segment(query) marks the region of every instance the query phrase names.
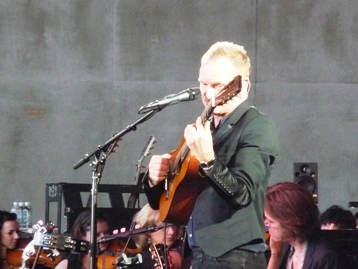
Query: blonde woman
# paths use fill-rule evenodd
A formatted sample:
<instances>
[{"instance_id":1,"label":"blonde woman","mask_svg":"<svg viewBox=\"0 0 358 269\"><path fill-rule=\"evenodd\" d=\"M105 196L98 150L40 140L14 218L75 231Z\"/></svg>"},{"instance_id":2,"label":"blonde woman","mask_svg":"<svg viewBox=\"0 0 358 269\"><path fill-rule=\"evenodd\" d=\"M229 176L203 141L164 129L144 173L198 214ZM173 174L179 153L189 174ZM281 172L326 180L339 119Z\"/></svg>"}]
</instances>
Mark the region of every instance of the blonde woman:
<instances>
[{"instance_id":1,"label":"blonde woman","mask_svg":"<svg viewBox=\"0 0 358 269\"><path fill-rule=\"evenodd\" d=\"M160 268L157 261L159 260L163 263L167 262L170 269L177 269L181 268L182 260L182 256L180 250L178 249L181 235L181 228L174 225L168 225L158 231L134 236L133 239L137 247L143 251L143 261L142 268L154 269ZM132 221L142 228L147 228L164 225L160 219L158 210L153 210L147 203L134 217ZM157 257L155 250L159 250L159 254L163 254L163 256ZM160 252L167 250L166 255ZM162 259L167 256L167 261Z\"/></svg>"}]
</instances>

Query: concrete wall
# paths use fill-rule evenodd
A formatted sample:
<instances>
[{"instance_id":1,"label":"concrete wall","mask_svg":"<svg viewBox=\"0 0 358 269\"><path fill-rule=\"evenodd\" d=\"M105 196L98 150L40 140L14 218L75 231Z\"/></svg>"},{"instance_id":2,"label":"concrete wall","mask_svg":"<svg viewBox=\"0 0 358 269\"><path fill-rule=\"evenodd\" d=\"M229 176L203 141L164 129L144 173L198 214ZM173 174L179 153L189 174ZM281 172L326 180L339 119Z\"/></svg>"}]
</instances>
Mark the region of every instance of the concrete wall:
<instances>
[{"instance_id":1,"label":"concrete wall","mask_svg":"<svg viewBox=\"0 0 358 269\"><path fill-rule=\"evenodd\" d=\"M293 162L318 162L319 206L322 211L332 204L348 205L348 201L358 201L357 167L358 69L358 3L354 0L332 1L229 1L198 0L190 1L88 0L40 1L0 0L0 150L1 208L9 210L13 201L30 201L34 208L34 220L43 219L45 214L45 184L58 182L79 183L92 183L92 170L87 164L74 171L72 165L88 153L143 116L136 113L141 106L169 94L197 85L197 80L200 56L216 41L227 40L244 45L250 55L253 67L251 79L253 83L250 101L261 110L274 118L278 128L282 153L274 170L270 184L284 180L293 181ZM115 153L109 155L100 184L133 184L137 161L149 136L153 134L157 140L153 153L162 153L175 149L187 124L193 122L203 109L199 100L168 107L123 136Z\"/></svg>"}]
</instances>

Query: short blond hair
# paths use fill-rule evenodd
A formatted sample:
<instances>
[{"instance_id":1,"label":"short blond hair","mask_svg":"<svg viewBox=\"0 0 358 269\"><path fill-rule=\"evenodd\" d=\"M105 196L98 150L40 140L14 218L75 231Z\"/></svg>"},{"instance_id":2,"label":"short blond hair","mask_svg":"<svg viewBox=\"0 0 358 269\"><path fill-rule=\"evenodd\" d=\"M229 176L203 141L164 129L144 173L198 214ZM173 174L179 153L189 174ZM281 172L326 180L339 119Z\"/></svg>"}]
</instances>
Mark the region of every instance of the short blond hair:
<instances>
[{"instance_id":1,"label":"short blond hair","mask_svg":"<svg viewBox=\"0 0 358 269\"><path fill-rule=\"evenodd\" d=\"M216 43L212 45L206 53L202 56L201 60L201 64L205 63L207 60L222 57L226 57L232 61L234 65L237 69L239 75L246 77L250 77L251 66L250 59L248 56L246 51L243 46L235 44L232 42L225 41L221 41Z\"/></svg>"},{"instance_id":2,"label":"short blond hair","mask_svg":"<svg viewBox=\"0 0 358 269\"><path fill-rule=\"evenodd\" d=\"M154 210L149 206L151 205L147 204L143 206L141 210L134 215L133 222L134 222L142 228L147 228L155 226L160 222L160 215L159 210ZM133 239L136 245L139 249L143 249L147 248L148 244L149 238L148 234L143 234L135 236L134 235Z\"/></svg>"}]
</instances>

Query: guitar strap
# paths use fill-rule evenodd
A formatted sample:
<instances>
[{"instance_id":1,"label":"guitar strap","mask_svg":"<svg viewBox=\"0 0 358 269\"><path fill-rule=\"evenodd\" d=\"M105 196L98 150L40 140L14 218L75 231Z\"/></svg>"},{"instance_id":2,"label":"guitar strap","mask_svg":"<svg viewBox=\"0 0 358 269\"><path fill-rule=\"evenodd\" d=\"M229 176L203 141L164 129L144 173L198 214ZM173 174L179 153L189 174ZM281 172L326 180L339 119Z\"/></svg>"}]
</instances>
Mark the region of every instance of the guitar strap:
<instances>
[{"instance_id":1,"label":"guitar strap","mask_svg":"<svg viewBox=\"0 0 358 269\"><path fill-rule=\"evenodd\" d=\"M244 114L240 119L238 123L240 128L245 124L245 125L249 122L254 118L260 115L260 112L254 106L250 106L250 107Z\"/></svg>"},{"instance_id":2,"label":"guitar strap","mask_svg":"<svg viewBox=\"0 0 358 269\"><path fill-rule=\"evenodd\" d=\"M246 111L235 125L239 127L234 128L237 129L241 129L249 122L254 118L260 115L260 112L254 106L250 106L248 110ZM214 138L214 144L216 144L225 137L225 136L230 133L226 132L224 136L219 139L218 138L216 139ZM217 136L215 135L221 132L219 132L217 133L214 129L213 132L213 137ZM220 124L218 128L216 129L219 129L221 124ZM222 124L224 124L223 122Z\"/></svg>"}]
</instances>

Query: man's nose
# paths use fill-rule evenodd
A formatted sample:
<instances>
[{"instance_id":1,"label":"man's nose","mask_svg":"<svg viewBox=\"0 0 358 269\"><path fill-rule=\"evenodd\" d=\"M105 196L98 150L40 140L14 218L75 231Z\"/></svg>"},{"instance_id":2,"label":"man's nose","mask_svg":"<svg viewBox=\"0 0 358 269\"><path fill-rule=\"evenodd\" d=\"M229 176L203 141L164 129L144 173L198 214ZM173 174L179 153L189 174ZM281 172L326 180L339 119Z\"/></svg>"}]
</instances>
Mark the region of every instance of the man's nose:
<instances>
[{"instance_id":1,"label":"man's nose","mask_svg":"<svg viewBox=\"0 0 358 269\"><path fill-rule=\"evenodd\" d=\"M210 86L207 86L206 91L206 98L208 99L212 99L216 96L217 92L217 90Z\"/></svg>"}]
</instances>

